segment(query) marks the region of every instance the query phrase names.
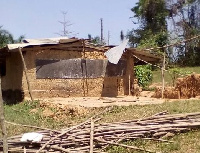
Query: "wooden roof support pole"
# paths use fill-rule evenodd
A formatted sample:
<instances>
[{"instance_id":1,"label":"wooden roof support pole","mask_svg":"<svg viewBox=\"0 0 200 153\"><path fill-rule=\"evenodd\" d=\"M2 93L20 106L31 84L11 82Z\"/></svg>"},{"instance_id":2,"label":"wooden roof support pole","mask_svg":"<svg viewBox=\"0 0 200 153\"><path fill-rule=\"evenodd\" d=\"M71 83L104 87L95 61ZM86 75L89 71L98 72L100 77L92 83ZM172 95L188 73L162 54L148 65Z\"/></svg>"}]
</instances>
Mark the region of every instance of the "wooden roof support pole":
<instances>
[{"instance_id":1,"label":"wooden roof support pole","mask_svg":"<svg viewBox=\"0 0 200 153\"><path fill-rule=\"evenodd\" d=\"M123 79L124 83L124 95L132 96L131 89L133 84L134 72L133 73L134 69L134 62L133 60L131 51L128 51L127 56L127 65L125 75L123 77L124 81Z\"/></svg>"},{"instance_id":2,"label":"wooden roof support pole","mask_svg":"<svg viewBox=\"0 0 200 153\"><path fill-rule=\"evenodd\" d=\"M30 88L30 83L27 73L27 69L26 65L22 52L21 48L19 48L19 52L22 60L24 70L27 83L28 87L29 94L31 98L32 101L34 101L32 94L31 87Z\"/></svg>"},{"instance_id":3,"label":"wooden roof support pole","mask_svg":"<svg viewBox=\"0 0 200 153\"><path fill-rule=\"evenodd\" d=\"M163 60L162 73L162 100L164 98L164 94L165 82L164 74L165 68L165 52L163 55Z\"/></svg>"},{"instance_id":4,"label":"wooden roof support pole","mask_svg":"<svg viewBox=\"0 0 200 153\"><path fill-rule=\"evenodd\" d=\"M129 73L129 96L131 96L131 77Z\"/></svg>"},{"instance_id":5,"label":"wooden roof support pole","mask_svg":"<svg viewBox=\"0 0 200 153\"><path fill-rule=\"evenodd\" d=\"M8 149L7 136L6 128L5 121L4 113L3 100L2 96L1 81L1 75L0 78L0 120L2 133L3 139L3 153L8 153Z\"/></svg>"},{"instance_id":6,"label":"wooden roof support pole","mask_svg":"<svg viewBox=\"0 0 200 153\"><path fill-rule=\"evenodd\" d=\"M85 62L83 69L83 74L85 69L85 75L83 77L83 83L84 97L86 96L86 93L88 94L88 88L87 74L87 67L86 60L85 47L85 42L84 38L82 41L83 51L82 49L83 53L83 57ZM87 92L85 93L85 84L86 86L86 90Z\"/></svg>"}]
</instances>

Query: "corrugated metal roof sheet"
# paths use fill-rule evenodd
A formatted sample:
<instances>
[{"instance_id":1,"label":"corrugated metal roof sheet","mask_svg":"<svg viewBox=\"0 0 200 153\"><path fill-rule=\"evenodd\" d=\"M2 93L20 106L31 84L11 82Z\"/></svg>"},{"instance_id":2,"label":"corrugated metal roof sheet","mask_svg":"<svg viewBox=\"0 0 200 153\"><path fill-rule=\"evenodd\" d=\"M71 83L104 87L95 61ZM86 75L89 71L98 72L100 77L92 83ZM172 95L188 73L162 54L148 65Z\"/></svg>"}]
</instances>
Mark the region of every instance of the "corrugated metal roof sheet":
<instances>
[{"instance_id":1,"label":"corrugated metal roof sheet","mask_svg":"<svg viewBox=\"0 0 200 153\"><path fill-rule=\"evenodd\" d=\"M63 43L67 43L79 40L77 39L70 39L67 37L59 37L57 38L52 38L36 39L27 39L23 40L23 43L9 44L8 43L7 47L9 50L13 50L19 48L19 47L22 48L30 46L35 46L46 45L50 45L59 44L60 42Z\"/></svg>"},{"instance_id":2,"label":"corrugated metal roof sheet","mask_svg":"<svg viewBox=\"0 0 200 153\"><path fill-rule=\"evenodd\" d=\"M110 63L117 64L121 57L128 43L128 40L124 40L119 46L114 47L110 49L106 52L104 54L108 59Z\"/></svg>"}]
</instances>

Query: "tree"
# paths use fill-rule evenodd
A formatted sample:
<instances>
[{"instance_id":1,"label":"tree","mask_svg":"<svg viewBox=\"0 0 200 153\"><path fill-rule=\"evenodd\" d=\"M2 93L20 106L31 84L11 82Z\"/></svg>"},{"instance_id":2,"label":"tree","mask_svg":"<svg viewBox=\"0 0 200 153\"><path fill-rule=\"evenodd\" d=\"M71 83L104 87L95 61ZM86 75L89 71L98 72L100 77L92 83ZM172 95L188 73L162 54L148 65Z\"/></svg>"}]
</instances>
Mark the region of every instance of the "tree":
<instances>
[{"instance_id":1,"label":"tree","mask_svg":"<svg viewBox=\"0 0 200 153\"><path fill-rule=\"evenodd\" d=\"M0 26L0 48L4 47L8 44L15 43L23 42L21 41L25 38L24 35L22 35L17 39L15 40L12 34L8 31L2 28L2 26Z\"/></svg>"},{"instance_id":2,"label":"tree","mask_svg":"<svg viewBox=\"0 0 200 153\"><path fill-rule=\"evenodd\" d=\"M162 46L166 44L167 42L167 27L166 16L168 15L168 11L166 8L165 1L163 0L139 0L135 7L134 7L130 10L135 14L134 17L138 19L139 27L138 29L134 29L129 32L128 33L128 37L130 41L130 45L134 47L142 46L143 47L151 47Z\"/></svg>"},{"instance_id":3,"label":"tree","mask_svg":"<svg viewBox=\"0 0 200 153\"><path fill-rule=\"evenodd\" d=\"M91 42L92 43L98 45L105 45L107 43L103 42L102 44L100 37L98 36L92 37L92 35L90 34L88 34L88 38Z\"/></svg>"},{"instance_id":4,"label":"tree","mask_svg":"<svg viewBox=\"0 0 200 153\"><path fill-rule=\"evenodd\" d=\"M173 23L173 28L169 31L174 34L172 35L171 36L171 40L174 41L182 40L186 40L196 35L200 34L200 5L200 1L198 0L187 0L189 1L183 0L170 0L172 1L167 1L168 8L170 13L169 18L169 23ZM198 39L193 41L187 42L177 46L173 48L172 52L176 57L176 63L180 65L187 66L191 66L200 65L199 61L200 59L200 47Z\"/></svg>"},{"instance_id":5,"label":"tree","mask_svg":"<svg viewBox=\"0 0 200 153\"><path fill-rule=\"evenodd\" d=\"M2 26L0 26L0 48L4 47L6 44L14 43L14 40L12 34L10 33L6 30L2 29Z\"/></svg>"}]
</instances>

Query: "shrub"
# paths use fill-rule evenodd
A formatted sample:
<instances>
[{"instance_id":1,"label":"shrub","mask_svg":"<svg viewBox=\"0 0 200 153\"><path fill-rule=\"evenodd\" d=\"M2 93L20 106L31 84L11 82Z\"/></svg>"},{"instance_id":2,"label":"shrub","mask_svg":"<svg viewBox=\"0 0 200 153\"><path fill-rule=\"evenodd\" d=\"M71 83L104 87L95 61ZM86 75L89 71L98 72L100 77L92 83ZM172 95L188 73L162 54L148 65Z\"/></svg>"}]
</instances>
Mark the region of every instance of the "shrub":
<instances>
[{"instance_id":1,"label":"shrub","mask_svg":"<svg viewBox=\"0 0 200 153\"><path fill-rule=\"evenodd\" d=\"M149 85L152 81L153 77L152 73L152 69L151 65L137 65L139 66L135 66L134 69L136 77L138 80L139 87L140 86L143 88L150 86Z\"/></svg>"}]
</instances>

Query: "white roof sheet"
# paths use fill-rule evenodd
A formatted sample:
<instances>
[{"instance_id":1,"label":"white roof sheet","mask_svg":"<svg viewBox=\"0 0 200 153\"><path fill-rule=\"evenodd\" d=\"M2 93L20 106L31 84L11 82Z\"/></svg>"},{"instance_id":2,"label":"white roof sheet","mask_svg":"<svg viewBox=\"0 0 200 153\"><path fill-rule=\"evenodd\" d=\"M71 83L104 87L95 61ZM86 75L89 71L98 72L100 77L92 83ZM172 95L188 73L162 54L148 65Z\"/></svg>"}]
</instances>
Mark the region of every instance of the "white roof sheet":
<instances>
[{"instance_id":1,"label":"white roof sheet","mask_svg":"<svg viewBox=\"0 0 200 153\"><path fill-rule=\"evenodd\" d=\"M128 43L128 39L125 39L120 45L112 48L103 54L108 58L108 59L110 63L117 64L119 61Z\"/></svg>"},{"instance_id":2,"label":"white roof sheet","mask_svg":"<svg viewBox=\"0 0 200 153\"><path fill-rule=\"evenodd\" d=\"M19 48L19 47L22 48L29 46L33 46L49 44L59 44L59 41L63 39L70 39L67 37L59 37L57 38L53 38L37 39L27 39L23 40L23 43L9 44L7 46L9 50L13 50Z\"/></svg>"}]
</instances>

